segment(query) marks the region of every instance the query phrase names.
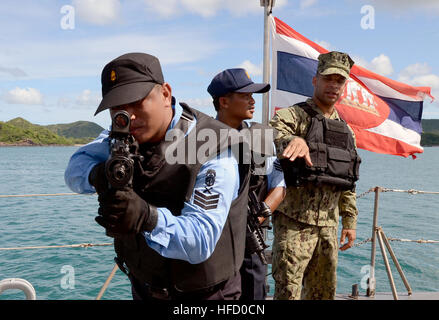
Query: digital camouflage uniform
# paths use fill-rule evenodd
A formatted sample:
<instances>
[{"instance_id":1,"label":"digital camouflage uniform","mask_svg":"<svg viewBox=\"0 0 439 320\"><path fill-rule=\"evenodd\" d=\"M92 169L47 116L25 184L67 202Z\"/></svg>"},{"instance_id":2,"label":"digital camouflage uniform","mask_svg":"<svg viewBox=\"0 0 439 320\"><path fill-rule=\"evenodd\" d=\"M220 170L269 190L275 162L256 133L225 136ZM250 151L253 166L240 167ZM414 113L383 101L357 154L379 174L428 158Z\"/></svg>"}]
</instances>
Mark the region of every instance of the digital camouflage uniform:
<instances>
[{"instance_id":1,"label":"digital camouflage uniform","mask_svg":"<svg viewBox=\"0 0 439 320\"><path fill-rule=\"evenodd\" d=\"M317 187L311 182L307 182L299 187L287 187L285 199L276 210L280 213L273 216L274 238L272 248L273 252L272 273L275 282L275 290L274 299L334 299L336 288L336 274L338 251L337 231L339 216L342 216L342 226L346 229L356 229L356 223L358 212L356 205L356 194L352 191L340 191L334 186L328 184ZM280 158L285 148L294 137L305 138L312 119L298 104L284 109L279 110L270 122L271 126L279 131L275 141L278 157ZM323 114L311 98L306 101L317 112ZM335 109L329 119L341 119Z\"/></svg>"}]
</instances>

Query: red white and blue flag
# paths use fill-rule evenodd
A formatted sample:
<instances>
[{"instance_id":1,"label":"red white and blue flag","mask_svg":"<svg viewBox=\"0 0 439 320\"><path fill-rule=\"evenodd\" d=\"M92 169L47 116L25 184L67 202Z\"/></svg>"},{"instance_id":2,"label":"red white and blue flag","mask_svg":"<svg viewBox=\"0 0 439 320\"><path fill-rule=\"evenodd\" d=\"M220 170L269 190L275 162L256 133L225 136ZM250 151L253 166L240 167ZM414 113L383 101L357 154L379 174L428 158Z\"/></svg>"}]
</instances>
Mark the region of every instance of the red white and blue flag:
<instances>
[{"instance_id":1,"label":"red white and blue flag","mask_svg":"<svg viewBox=\"0 0 439 320\"><path fill-rule=\"evenodd\" d=\"M416 87L395 81L370 71L358 65L353 65L344 93L335 107L341 116L355 132L358 148L380 153L398 155L406 157L410 155L415 158L415 153L422 153L423 149L420 144L422 130L421 121L424 97L431 96L431 87ZM272 52L272 96L271 100L272 116L279 108L284 108L305 100L313 95L312 79L316 72L319 54L329 52L326 49L304 37L282 21L271 16Z\"/></svg>"}]
</instances>

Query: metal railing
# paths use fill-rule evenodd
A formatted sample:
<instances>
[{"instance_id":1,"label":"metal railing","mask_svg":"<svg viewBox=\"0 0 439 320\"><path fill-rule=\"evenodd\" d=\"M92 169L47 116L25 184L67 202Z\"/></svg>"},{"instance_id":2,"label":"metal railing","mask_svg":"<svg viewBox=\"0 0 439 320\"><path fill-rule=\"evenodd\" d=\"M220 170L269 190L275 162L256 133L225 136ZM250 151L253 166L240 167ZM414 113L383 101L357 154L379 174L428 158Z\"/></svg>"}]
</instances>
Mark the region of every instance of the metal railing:
<instances>
[{"instance_id":1,"label":"metal railing","mask_svg":"<svg viewBox=\"0 0 439 320\"><path fill-rule=\"evenodd\" d=\"M376 243L378 239L389 281L394 299L398 301L398 295L396 289L394 279L390 267L389 259L387 258L386 248L389 253L410 296L412 294L412 290L394 252L389 241L413 242L422 243L439 243L439 240L428 240L420 239L416 240L395 238L387 238L382 227L378 225L378 217L379 197L381 192L405 192L411 194L439 194L439 192L424 191L411 189L407 190L392 189L376 186L357 196L357 200L372 192L375 193L373 218L372 233L372 237L356 244L353 246L359 246L368 242L372 242L371 253L371 267L369 280L369 284L366 295L374 298L376 289L375 269L376 261ZM109 246L113 243L99 243L95 244L89 243L82 243L80 244L41 246L14 247L4 248L0 248L0 251L35 249L62 248L85 248L97 246ZM25 197L60 196L81 195L76 193L58 193L56 194L34 194L12 195L0 195L0 198ZM117 264L115 264L109 276L102 287L96 299L99 300L105 291L118 268ZM271 264L272 260L272 251L267 249L266 254L268 263Z\"/></svg>"}]
</instances>

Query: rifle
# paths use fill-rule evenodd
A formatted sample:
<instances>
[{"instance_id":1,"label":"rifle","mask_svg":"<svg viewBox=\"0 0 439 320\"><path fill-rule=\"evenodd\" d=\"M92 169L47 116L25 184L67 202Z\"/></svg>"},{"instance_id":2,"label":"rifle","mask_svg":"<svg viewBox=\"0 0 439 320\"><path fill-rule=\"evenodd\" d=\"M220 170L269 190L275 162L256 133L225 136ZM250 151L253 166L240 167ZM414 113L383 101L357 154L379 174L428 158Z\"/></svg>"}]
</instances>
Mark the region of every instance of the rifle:
<instances>
[{"instance_id":1,"label":"rifle","mask_svg":"<svg viewBox=\"0 0 439 320\"><path fill-rule=\"evenodd\" d=\"M142 160L143 157L137 153L137 149L138 145L133 136L129 133L130 121L129 113L125 111L116 111L112 117L112 128L110 134L110 156L105 165L105 170L108 182L112 188L119 189L126 187L132 187L132 183L134 171L134 161L137 159Z\"/></svg>"},{"instance_id":2,"label":"rifle","mask_svg":"<svg viewBox=\"0 0 439 320\"><path fill-rule=\"evenodd\" d=\"M259 202L256 195L255 190L249 192L248 211L247 223L246 244L246 249L250 253L256 253L259 257L264 265L266 265L267 261L264 250L270 246L265 244L263 231L260 223L258 218L263 217L267 218L271 215L271 211L269 207L263 202Z\"/></svg>"}]
</instances>

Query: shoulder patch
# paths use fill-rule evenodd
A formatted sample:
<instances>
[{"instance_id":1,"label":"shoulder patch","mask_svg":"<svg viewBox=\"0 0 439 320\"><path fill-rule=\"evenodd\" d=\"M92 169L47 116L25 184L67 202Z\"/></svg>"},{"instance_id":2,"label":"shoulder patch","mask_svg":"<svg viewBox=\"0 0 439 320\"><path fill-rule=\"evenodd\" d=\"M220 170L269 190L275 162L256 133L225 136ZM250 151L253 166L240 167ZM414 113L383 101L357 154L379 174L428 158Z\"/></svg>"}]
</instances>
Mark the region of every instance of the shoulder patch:
<instances>
[{"instance_id":1,"label":"shoulder patch","mask_svg":"<svg viewBox=\"0 0 439 320\"><path fill-rule=\"evenodd\" d=\"M209 169L206 174L205 181L206 186L209 187L213 186L215 182L216 174L215 170L211 169Z\"/></svg>"}]
</instances>

